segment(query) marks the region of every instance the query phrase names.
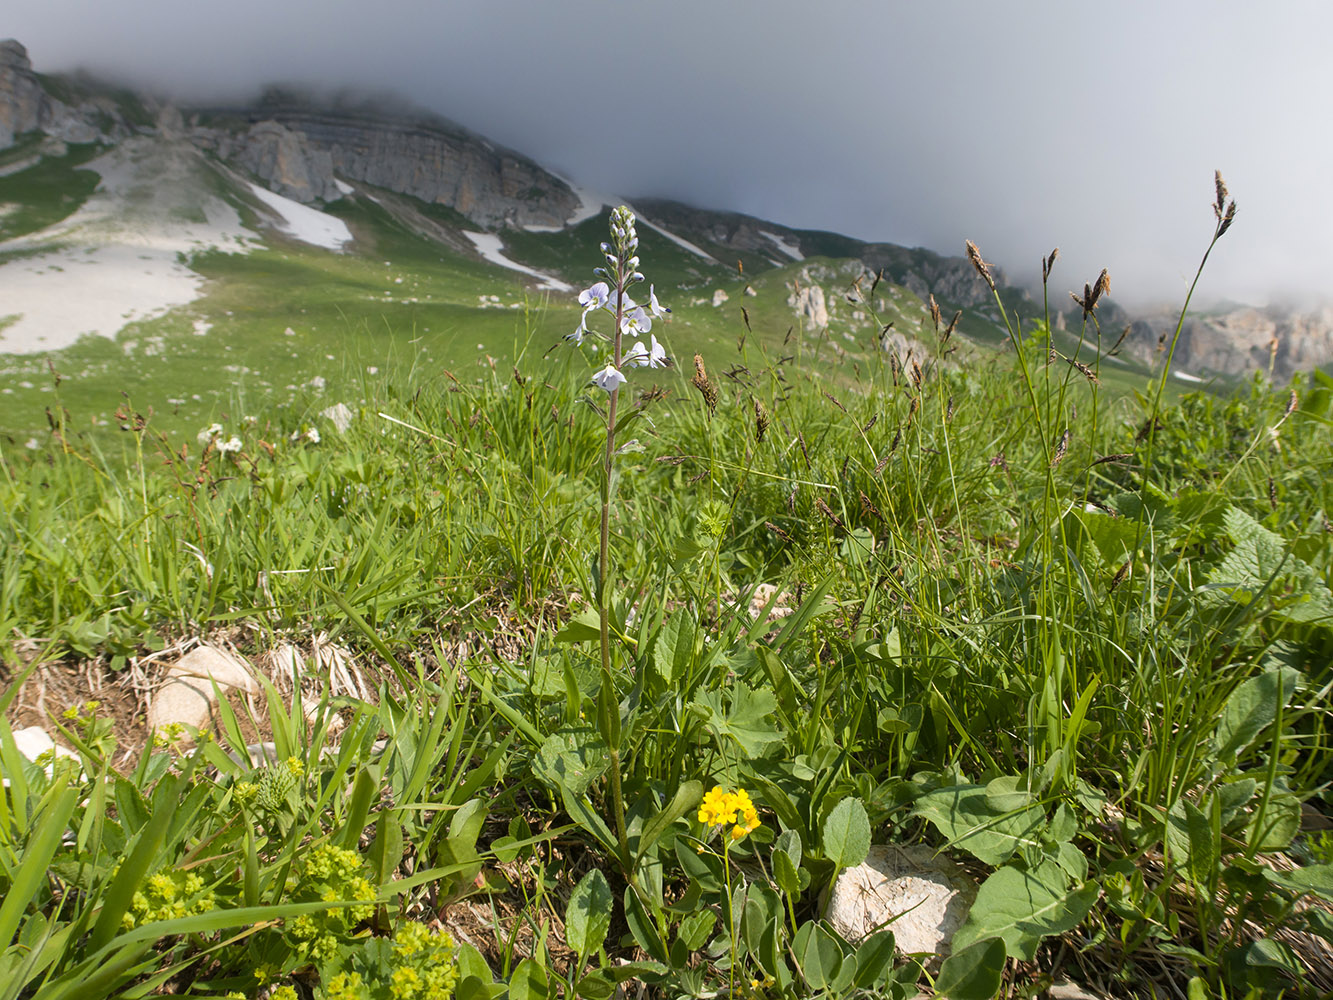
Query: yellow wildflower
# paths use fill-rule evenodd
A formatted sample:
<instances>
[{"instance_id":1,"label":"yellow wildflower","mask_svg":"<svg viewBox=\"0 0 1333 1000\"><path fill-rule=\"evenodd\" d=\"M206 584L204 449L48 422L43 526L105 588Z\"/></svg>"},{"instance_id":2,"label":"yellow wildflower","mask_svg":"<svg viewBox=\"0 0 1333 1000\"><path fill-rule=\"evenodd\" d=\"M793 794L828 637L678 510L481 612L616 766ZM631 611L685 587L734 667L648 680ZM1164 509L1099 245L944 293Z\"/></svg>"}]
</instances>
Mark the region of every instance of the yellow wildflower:
<instances>
[{"instance_id":1,"label":"yellow wildflower","mask_svg":"<svg viewBox=\"0 0 1333 1000\"><path fill-rule=\"evenodd\" d=\"M734 825L730 835L732 840L740 840L761 825L756 808L745 789L738 789L734 792L727 792L717 785L705 795L698 812L698 820L707 826L719 826Z\"/></svg>"}]
</instances>

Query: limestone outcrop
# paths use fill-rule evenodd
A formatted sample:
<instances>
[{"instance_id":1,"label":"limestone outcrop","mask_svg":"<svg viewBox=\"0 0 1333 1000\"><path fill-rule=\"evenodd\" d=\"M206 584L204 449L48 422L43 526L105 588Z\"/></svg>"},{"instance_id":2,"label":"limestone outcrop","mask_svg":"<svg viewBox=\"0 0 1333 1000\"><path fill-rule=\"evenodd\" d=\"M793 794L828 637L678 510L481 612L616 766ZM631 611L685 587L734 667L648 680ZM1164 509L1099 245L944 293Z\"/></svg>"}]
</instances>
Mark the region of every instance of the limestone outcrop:
<instances>
[{"instance_id":1,"label":"limestone outcrop","mask_svg":"<svg viewBox=\"0 0 1333 1000\"><path fill-rule=\"evenodd\" d=\"M16 40L0 40L0 150L11 146L24 134L39 131L68 143L86 143L118 140L128 135L130 131L114 102L104 97L93 97L72 106L50 95L34 72L26 48Z\"/></svg>"},{"instance_id":2,"label":"limestone outcrop","mask_svg":"<svg viewBox=\"0 0 1333 1000\"><path fill-rule=\"evenodd\" d=\"M276 121L268 120L257 123L241 136L225 143L223 156L262 179L270 189L277 193L302 203L336 201L341 195L334 177L333 159L328 150L313 149L302 132L294 131Z\"/></svg>"},{"instance_id":3,"label":"limestone outcrop","mask_svg":"<svg viewBox=\"0 0 1333 1000\"><path fill-rule=\"evenodd\" d=\"M1271 363L1273 377L1283 381L1296 373L1333 362L1333 307L1327 306L1306 312L1276 307L1243 307L1186 317L1173 359L1173 368L1192 374L1242 375L1256 371L1268 371ZM1178 316L1161 311L1134 322L1126 342L1126 353L1148 364L1157 364L1174 331Z\"/></svg>"},{"instance_id":4,"label":"limestone outcrop","mask_svg":"<svg viewBox=\"0 0 1333 1000\"><path fill-rule=\"evenodd\" d=\"M217 129L200 129L196 137L223 157L266 178L275 177L291 183L289 198L331 200L328 187L333 174L448 207L481 226L513 225L563 226L581 205L579 197L564 183L530 160L445 121L279 109L265 116L261 110L211 112L253 123L238 140Z\"/></svg>"}]
</instances>

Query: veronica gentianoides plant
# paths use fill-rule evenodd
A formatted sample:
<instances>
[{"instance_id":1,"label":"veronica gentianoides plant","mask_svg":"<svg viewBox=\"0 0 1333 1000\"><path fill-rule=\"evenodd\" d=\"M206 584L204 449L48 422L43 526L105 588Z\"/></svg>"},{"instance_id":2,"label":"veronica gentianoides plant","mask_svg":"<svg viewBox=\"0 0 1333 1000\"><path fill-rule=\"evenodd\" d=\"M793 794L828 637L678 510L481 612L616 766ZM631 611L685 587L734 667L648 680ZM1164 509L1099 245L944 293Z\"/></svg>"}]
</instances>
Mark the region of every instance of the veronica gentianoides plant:
<instances>
[{"instance_id":1,"label":"veronica gentianoides plant","mask_svg":"<svg viewBox=\"0 0 1333 1000\"><path fill-rule=\"evenodd\" d=\"M611 796L615 813L616 833L622 865L628 873L632 868L625 823L625 811L620 779L620 713L612 676L612 653L610 630L610 596L609 541L619 397L626 369L638 367L660 368L669 365L665 350L651 332L652 324L670 311L661 306L651 285L647 305L635 302L628 289L646 279L639 270L638 243L633 212L623 205L612 211L610 222L611 241L600 244L606 263L593 272L600 279L578 295L583 312L578 328L566 338L579 346L588 335L600 336L588 327L588 315L603 311L614 317L613 333L608 337L611 353L605 365L593 374L590 383L608 394L606 440L603 466L599 553L596 580L596 596L600 625L601 685L598 700L598 726L609 747ZM628 351L624 349L626 338L637 338ZM647 344L640 338L649 336Z\"/></svg>"}]
</instances>

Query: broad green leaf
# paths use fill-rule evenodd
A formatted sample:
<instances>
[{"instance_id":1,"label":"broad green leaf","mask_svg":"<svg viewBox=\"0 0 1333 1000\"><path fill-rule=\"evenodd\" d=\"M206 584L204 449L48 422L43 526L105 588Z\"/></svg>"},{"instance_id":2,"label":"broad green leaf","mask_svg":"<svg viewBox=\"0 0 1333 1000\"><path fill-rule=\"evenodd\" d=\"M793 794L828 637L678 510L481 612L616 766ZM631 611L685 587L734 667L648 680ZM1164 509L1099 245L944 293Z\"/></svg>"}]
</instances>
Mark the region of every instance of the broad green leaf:
<instances>
[{"instance_id":1,"label":"broad green leaf","mask_svg":"<svg viewBox=\"0 0 1333 1000\"><path fill-rule=\"evenodd\" d=\"M1288 847L1300 829L1301 811L1300 801L1289 791L1275 789L1261 809L1257 807L1251 817L1247 833L1248 843L1253 850L1263 853L1283 850Z\"/></svg>"},{"instance_id":2,"label":"broad green leaf","mask_svg":"<svg viewBox=\"0 0 1333 1000\"><path fill-rule=\"evenodd\" d=\"M802 925L795 936L792 946L796 959L808 985L816 991L832 988L839 978L843 963L843 953L836 939L821 924L812 921Z\"/></svg>"},{"instance_id":3,"label":"broad green leaf","mask_svg":"<svg viewBox=\"0 0 1333 1000\"><path fill-rule=\"evenodd\" d=\"M870 845L870 825L866 810L862 802L857 798L848 797L841 800L833 809L825 820L822 831L825 856L841 869L859 864L866 859Z\"/></svg>"},{"instance_id":4,"label":"broad green leaf","mask_svg":"<svg viewBox=\"0 0 1333 1000\"><path fill-rule=\"evenodd\" d=\"M549 982L544 966L530 958L524 958L515 968L509 983L509 992L510 1000L546 1000L549 993Z\"/></svg>"},{"instance_id":5,"label":"broad green leaf","mask_svg":"<svg viewBox=\"0 0 1333 1000\"><path fill-rule=\"evenodd\" d=\"M556 790L564 789L576 798L585 794L591 784L603 775L609 765L610 759L605 740L595 727L589 726L563 727L545 739L533 761L533 772L545 783Z\"/></svg>"},{"instance_id":6,"label":"broad green leaf","mask_svg":"<svg viewBox=\"0 0 1333 1000\"><path fill-rule=\"evenodd\" d=\"M1333 901L1333 864L1314 864L1288 871L1273 870L1265 865L1261 870L1264 877L1270 882L1297 893L1313 893L1326 900Z\"/></svg>"},{"instance_id":7,"label":"broad green leaf","mask_svg":"<svg viewBox=\"0 0 1333 1000\"><path fill-rule=\"evenodd\" d=\"M1259 674L1250 678L1237 687L1228 699L1217 727L1215 740L1218 747L1218 755L1225 760L1234 761L1275 721L1279 707L1286 708L1303 677L1297 670L1284 668Z\"/></svg>"},{"instance_id":8,"label":"broad green leaf","mask_svg":"<svg viewBox=\"0 0 1333 1000\"><path fill-rule=\"evenodd\" d=\"M794 829L787 829L778 835L774 842L774 849L786 853L794 866L799 867L802 859L802 844L800 836Z\"/></svg>"},{"instance_id":9,"label":"broad green leaf","mask_svg":"<svg viewBox=\"0 0 1333 1000\"><path fill-rule=\"evenodd\" d=\"M991 807L985 785L957 785L934 790L917 799L914 805L914 814L930 821L952 846L967 850L986 864L997 866L1004 863L1021 846L1038 847L1040 832L1045 823L1045 814L1042 808L1034 803L1013 812L1000 812Z\"/></svg>"},{"instance_id":10,"label":"broad green leaf","mask_svg":"<svg viewBox=\"0 0 1333 1000\"><path fill-rule=\"evenodd\" d=\"M1299 979L1305 977L1305 969L1293 950L1287 944L1266 938L1262 938L1252 942L1244 948L1242 954L1244 963L1253 968L1262 968L1277 969Z\"/></svg>"},{"instance_id":11,"label":"broad green leaf","mask_svg":"<svg viewBox=\"0 0 1333 1000\"><path fill-rule=\"evenodd\" d=\"M1021 776L1005 775L992 780L985 786L987 805L997 813L1006 813L1020 810L1032 803L1033 798L1027 787L1027 780Z\"/></svg>"},{"instance_id":12,"label":"broad green leaf","mask_svg":"<svg viewBox=\"0 0 1333 1000\"><path fill-rule=\"evenodd\" d=\"M1317 570L1287 551L1282 537L1267 529L1237 507L1229 507L1222 517L1226 532L1235 546L1214 568L1209 577L1211 582L1223 587L1233 587L1232 596L1243 604L1263 594L1275 602L1277 616L1290 621L1326 620L1333 611L1333 598Z\"/></svg>"},{"instance_id":13,"label":"broad green leaf","mask_svg":"<svg viewBox=\"0 0 1333 1000\"><path fill-rule=\"evenodd\" d=\"M1097 898L1100 889L1093 883L1072 891L1065 888L1066 878L1062 870L1052 862L1045 862L1030 872L1011 866L998 869L982 884L966 920L953 938L952 947L961 950L986 938L1002 938L1009 956L1031 961L1041 938L1065 932L1081 922Z\"/></svg>"},{"instance_id":14,"label":"broad green leaf","mask_svg":"<svg viewBox=\"0 0 1333 1000\"><path fill-rule=\"evenodd\" d=\"M692 953L703 947L716 923L716 916L713 912L704 910L695 912L682 919L678 929L677 938L683 945L688 952Z\"/></svg>"},{"instance_id":15,"label":"broad green leaf","mask_svg":"<svg viewBox=\"0 0 1333 1000\"><path fill-rule=\"evenodd\" d=\"M892 972L895 965L896 949L895 939L891 930L886 928L869 936L859 945L855 954L856 968L854 984L861 989L871 989L884 983Z\"/></svg>"},{"instance_id":16,"label":"broad green leaf","mask_svg":"<svg viewBox=\"0 0 1333 1000\"><path fill-rule=\"evenodd\" d=\"M600 616L597 608L587 608L574 615L553 637L553 641L560 643L567 643L599 640L601 635L600 626Z\"/></svg>"},{"instance_id":17,"label":"broad green leaf","mask_svg":"<svg viewBox=\"0 0 1333 1000\"><path fill-rule=\"evenodd\" d=\"M653 648L653 665L657 674L667 686L685 678L694 662L697 637L697 626L691 615L683 610L677 610L666 622L659 634Z\"/></svg>"},{"instance_id":18,"label":"broad green leaf","mask_svg":"<svg viewBox=\"0 0 1333 1000\"><path fill-rule=\"evenodd\" d=\"M613 903L613 895L605 877L599 869L593 869L586 874L575 887L570 897L566 912L566 940L571 949L584 959L602 946L610 926Z\"/></svg>"},{"instance_id":19,"label":"broad green leaf","mask_svg":"<svg viewBox=\"0 0 1333 1000\"><path fill-rule=\"evenodd\" d=\"M690 704L701 716L720 744L733 743L747 759L759 756L768 745L782 740L782 734L766 718L777 708L776 697L766 689L755 691L743 682L735 682L729 690L729 699L721 691L705 693Z\"/></svg>"},{"instance_id":20,"label":"broad green leaf","mask_svg":"<svg viewBox=\"0 0 1333 1000\"><path fill-rule=\"evenodd\" d=\"M1220 844L1214 844L1209 819L1196 805L1182 798L1177 800L1168 813L1165 834L1165 841L1172 859L1185 871L1196 885L1207 885L1210 879L1216 872Z\"/></svg>"},{"instance_id":21,"label":"broad green leaf","mask_svg":"<svg viewBox=\"0 0 1333 1000\"><path fill-rule=\"evenodd\" d=\"M797 867L785 851L775 850L772 856L774 879L784 893L794 896L799 892L801 887Z\"/></svg>"},{"instance_id":22,"label":"broad green leaf","mask_svg":"<svg viewBox=\"0 0 1333 1000\"><path fill-rule=\"evenodd\" d=\"M614 995L616 983L604 970L597 970L583 977L576 983L575 990L576 994L586 1000L609 1000Z\"/></svg>"},{"instance_id":23,"label":"broad green leaf","mask_svg":"<svg viewBox=\"0 0 1333 1000\"><path fill-rule=\"evenodd\" d=\"M960 949L956 936L952 953L943 963L935 983L936 993L951 1000L989 1000L999 994L1006 957L1005 942L997 937L984 938Z\"/></svg>"}]
</instances>

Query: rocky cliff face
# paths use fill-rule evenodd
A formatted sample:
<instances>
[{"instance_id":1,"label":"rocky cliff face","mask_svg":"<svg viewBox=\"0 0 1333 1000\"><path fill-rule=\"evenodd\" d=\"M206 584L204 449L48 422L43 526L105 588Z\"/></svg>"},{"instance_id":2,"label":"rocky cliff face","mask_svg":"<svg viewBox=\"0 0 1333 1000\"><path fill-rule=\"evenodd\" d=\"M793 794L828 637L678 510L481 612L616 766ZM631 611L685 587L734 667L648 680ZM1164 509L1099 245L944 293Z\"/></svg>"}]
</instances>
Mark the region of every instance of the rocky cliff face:
<instances>
[{"instance_id":1,"label":"rocky cliff face","mask_svg":"<svg viewBox=\"0 0 1333 1000\"><path fill-rule=\"evenodd\" d=\"M26 49L16 40L0 40L0 150L11 147L22 134L39 131L65 142L86 143L101 141L116 141L129 135L130 131L114 102L104 98L92 98L72 106L48 94L32 68Z\"/></svg>"},{"instance_id":2,"label":"rocky cliff face","mask_svg":"<svg viewBox=\"0 0 1333 1000\"><path fill-rule=\"evenodd\" d=\"M333 158L327 150L313 149L303 134L272 120L257 123L240 136L234 137L224 132L201 131L194 135L202 144L210 147L223 158L261 178L272 191L302 203L335 201L341 196L334 175Z\"/></svg>"},{"instance_id":3,"label":"rocky cliff face","mask_svg":"<svg viewBox=\"0 0 1333 1000\"><path fill-rule=\"evenodd\" d=\"M219 128L196 130L196 139L225 158L271 182L280 193L304 202L337 199L334 174L452 208L480 226L515 225L561 226L581 206L578 196L565 184L522 155L497 147L457 126L294 110L269 111L238 135ZM246 119L259 118L260 112L242 112Z\"/></svg>"},{"instance_id":4,"label":"rocky cliff face","mask_svg":"<svg viewBox=\"0 0 1333 1000\"><path fill-rule=\"evenodd\" d=\"M1333 362L1333 307L1326 306L1315 311L1301 312L1275 307L1262 309L1247 307L1186 317L1173 360L1173 367L1194 374L1242 375L1251 372L1272 370L1275 378L1286 379L1298 372ZM1126 352L1145 363L1156 364L1174 332L1177 316L1166 311L1135 320L1126 341Z\"/></svg>"}]
</instances>

